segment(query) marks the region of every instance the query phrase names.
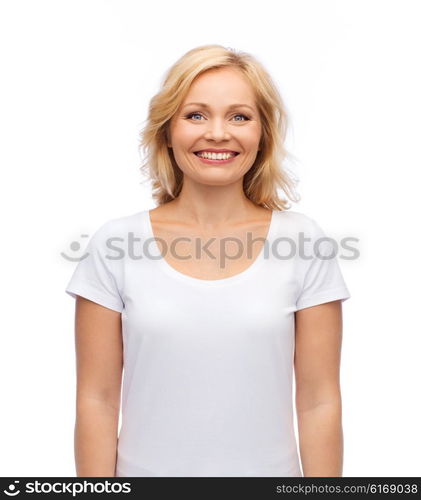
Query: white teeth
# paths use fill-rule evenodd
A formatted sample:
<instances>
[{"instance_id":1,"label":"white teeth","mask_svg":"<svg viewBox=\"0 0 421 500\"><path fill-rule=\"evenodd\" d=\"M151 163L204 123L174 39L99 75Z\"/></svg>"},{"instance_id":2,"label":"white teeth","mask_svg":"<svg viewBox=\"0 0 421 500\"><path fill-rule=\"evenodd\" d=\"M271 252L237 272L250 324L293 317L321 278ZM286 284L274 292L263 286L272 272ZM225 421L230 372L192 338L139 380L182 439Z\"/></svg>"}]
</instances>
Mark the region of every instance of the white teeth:
<instances>
[{"instance_id":1,"label":"white teeth","mask_svg":"<svg viewBox=\"0 0 421 500\"><path fill-rule=\"evenodd\" d=\"M225 160L227 159L235 156L235 153L217 153L205 152L201 152L196 154L199 156L203 158L215 160Z\"/></svg>"}]
</instances>

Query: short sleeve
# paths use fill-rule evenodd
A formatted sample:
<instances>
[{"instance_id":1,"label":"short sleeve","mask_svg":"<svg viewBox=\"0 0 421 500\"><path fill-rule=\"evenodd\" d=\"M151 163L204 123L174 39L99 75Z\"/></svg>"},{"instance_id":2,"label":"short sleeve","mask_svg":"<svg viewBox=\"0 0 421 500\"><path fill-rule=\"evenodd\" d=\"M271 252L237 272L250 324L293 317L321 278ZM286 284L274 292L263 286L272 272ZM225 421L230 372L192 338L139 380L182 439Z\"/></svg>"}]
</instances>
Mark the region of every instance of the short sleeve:
<instances>
[{"instance_id":1,"label":"short sleeve","mask_svg":"<svg viewBox=\"0 0 421 500\"><path fill-rule=\"evenodd\" d=\"M90 239L82 258L78 263L65 290L65 292L74 298L78 295L95 302L103 306L119 312L123 311L124 305L119 289L116 277L115 269L113 266L114 261L107 257L106 236L107 232L105 231L106 223L94 233Z\"/></svg>"},{"instance_id":2,"label":"short sleeve","mask_svg":"<svg viewBox=\"0 0 421 500\"><path fill-rule=\"evenodd\" d=\"M308 255L312 257L303 264L303 274L301 290L296 301L296 310L297 310L336 300L340 300L345 301L351 297L340 268L337 258L337 254L340 253L340 247L332 238L328 238L320 226L311 218L311 235Z\"/></svg>"}]
</instances>

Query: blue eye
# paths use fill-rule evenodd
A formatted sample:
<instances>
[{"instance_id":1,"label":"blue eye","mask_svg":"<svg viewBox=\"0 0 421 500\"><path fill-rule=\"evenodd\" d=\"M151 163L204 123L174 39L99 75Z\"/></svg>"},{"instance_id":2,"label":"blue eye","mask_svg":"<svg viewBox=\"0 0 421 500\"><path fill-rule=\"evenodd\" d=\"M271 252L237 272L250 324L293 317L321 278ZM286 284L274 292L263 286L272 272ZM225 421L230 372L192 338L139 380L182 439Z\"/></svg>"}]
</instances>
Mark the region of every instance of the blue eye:
<instances>
[{"instance_id":1,"label":"blue eye","mask_svg":"<svg viewBox=\"0 0 421 500\"><path fill-rule=\"evenodd\" d=\"M238 114L234 116L241 116L245 118L245 120L240 120L241 121L246 121L250 119L245 115L243 114ZM238 120L234 120L234 121L238 121Z\"/></svg>"},{"instance_id":2,"label":"blue eye","mask_svg":"<svg viewBox=\"0 0 421 500\"><path fill-rule=\"evenodd\" d=\"M189 114L185 117L187 118L191 118L196 115L202 116L201 114L197 112L194 112Z\"/></svg>"},{"instance_id":3,"label":"blue eye","mask_svg":"<svg viewBox=\"0 0 421 500\"><path fill-rule=\"evenodd\" d=\"M186 115L186 118L191 119L192 119L192 117L197 115L198 116L202 116L201 113L197 112L193 112ZM235 117L240 116L244 118L244 120L233 120L236 121L246 121L250 120L250 118L243 114L237 114L233 116ZM195 119L194 121L196 121Z\"/></svg>"}]
</instances>

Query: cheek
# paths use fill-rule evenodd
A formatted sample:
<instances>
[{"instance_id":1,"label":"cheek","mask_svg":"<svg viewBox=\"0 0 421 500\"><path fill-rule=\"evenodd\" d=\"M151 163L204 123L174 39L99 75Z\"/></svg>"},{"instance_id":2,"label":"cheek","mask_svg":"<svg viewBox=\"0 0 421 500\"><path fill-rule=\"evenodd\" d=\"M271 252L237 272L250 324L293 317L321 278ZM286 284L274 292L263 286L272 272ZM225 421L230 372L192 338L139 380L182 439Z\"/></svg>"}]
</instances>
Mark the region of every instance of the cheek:
<instances>
[{"instance_id":1,"label":"cheek","mask_svg":"<svg viewBox=\"0 0 421 500\"><path fill-rule=\"evenodd\" d=\"M259 127L255 127L253 130L249 129L245 133L238 136L238 138L246 149L257 149L259 145L260 141L261 135Z\"/></svg>"},{"instance_id":2,"label":"cheek","mask_svg":"<svg viewBox=\"0 0 421 500\"><path fill-rule=\"evenodd\" d=\"M183 147L190 147L195 139L196 139L198 135L198 131L193 127L188 124L181 124L175 126L172 132L172 137L175 144L179 144Z\"/></svg>"}]
</instances>

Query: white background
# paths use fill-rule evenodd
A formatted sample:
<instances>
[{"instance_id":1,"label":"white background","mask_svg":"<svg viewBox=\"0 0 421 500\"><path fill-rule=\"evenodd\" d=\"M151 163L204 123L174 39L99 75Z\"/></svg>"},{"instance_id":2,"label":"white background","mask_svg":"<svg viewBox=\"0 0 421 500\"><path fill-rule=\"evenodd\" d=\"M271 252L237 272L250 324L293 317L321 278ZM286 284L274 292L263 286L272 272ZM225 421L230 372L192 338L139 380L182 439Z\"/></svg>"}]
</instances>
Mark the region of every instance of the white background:
<instances>
[{"instance_id":1,"label":"white background","mask_svg":"<svg viewBox=\"0 0 421 500\"><path fill-rule=\"evenodd\" d=\"M104 221L154 207L148 184L141 184L138 135L146 117L148 101L157 90L166 69L188 50L201 44L216 43L254 54L271 73L286 103L291 121L287 147L297 159L293 167L302 201L291 208L313 217L332 237L359 237L360 259L339 263L352 296L343 306L344 322L341 372L345 447L344 476L420 476L420 316L419 197L421 90L419 51L421 44L419 1L402 0L234 1L192 2L147 2L130 0L1 1L0 21L1 65L1 130L2 300L0 363L1 397L0 476L74 476L73 433L75 404L74 301L64 290L75 266L60 256L83 233L92 234Z\"/></svg>"}]
</instances>

